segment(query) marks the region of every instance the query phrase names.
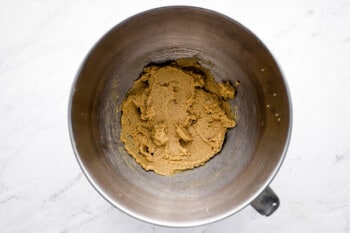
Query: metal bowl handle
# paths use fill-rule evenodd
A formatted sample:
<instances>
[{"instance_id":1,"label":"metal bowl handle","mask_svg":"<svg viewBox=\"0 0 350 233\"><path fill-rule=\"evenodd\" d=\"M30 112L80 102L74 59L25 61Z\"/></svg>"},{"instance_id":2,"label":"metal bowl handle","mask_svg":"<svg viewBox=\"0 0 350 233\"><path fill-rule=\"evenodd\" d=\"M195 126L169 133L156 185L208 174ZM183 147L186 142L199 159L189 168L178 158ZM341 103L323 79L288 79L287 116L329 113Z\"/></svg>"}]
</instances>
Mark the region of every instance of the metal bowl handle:
<instances>
[{"instance_id":1,"label":"metal bowl handle","mask_svg":"<svg viewBox=\"0 0 350 233\"><path fill-rule=\"evenodd\" d=\"M256 211L262 215L266 216L270 216L279 206L280 202L278 197L269 186L251 203L252 206Z\"/></svg>"}]
</instances>

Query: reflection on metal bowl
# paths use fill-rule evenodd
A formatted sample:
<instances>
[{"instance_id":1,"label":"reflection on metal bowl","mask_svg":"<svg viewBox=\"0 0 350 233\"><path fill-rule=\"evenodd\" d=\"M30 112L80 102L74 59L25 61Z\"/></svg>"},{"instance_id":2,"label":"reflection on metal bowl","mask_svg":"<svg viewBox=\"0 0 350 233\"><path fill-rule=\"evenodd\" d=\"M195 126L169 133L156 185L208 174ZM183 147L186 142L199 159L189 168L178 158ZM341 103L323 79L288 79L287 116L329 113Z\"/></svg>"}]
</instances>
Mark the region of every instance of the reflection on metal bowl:
<instances>
[{"instance_id":1,"label":"reflection on metal bowl","mask_svg":"<svg viewBox=\"0 0 350 233\"><path fill-rule=\"evenodd\" d=\"M261 213L269 216L278 206L278 199L268 186L281 164L286 152L291 130L291 103L286 83L280 70L272 55L257 37L242 25L227 17L209 10L192 7L166 7L143 12L124 21L108 32L94 47L87 56L78 73L72 88L69 110L69 124L72 144L81 168L91 183L101 195L113 205L139 219L159 225L184 227L209 223L228 216L251 204ZM186 57L195 57L205 67L210 70L218 81L227 80L240 81L236 97L231 105L238 107L238 117L236 129L228 131L222 151L204 166L168 177L161 176L143 169L126 153L120 140L120 114L117 110L133 82L140 74L145 66L151 63L160 63Z\"/></svg>"}]
</instances>

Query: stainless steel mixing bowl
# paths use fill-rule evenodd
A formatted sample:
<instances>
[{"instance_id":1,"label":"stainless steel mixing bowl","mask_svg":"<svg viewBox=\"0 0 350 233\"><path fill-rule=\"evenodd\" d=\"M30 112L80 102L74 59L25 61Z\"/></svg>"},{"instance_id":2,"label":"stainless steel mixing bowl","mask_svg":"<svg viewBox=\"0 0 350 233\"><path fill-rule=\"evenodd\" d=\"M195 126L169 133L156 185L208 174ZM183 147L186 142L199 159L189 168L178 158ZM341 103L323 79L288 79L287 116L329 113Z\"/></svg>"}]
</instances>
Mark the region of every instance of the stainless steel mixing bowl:
<instances>
[{"instance_id":1,"label":"stainless steel mixing bowl","mask_svg":"<svg viewBox=\"0 0 350 233\"><path fill-rule=\"evenodd\" d=\"M250 204L263 215L270 215L278 206L279 202L277 197L268 186L279 168L285 155L291 132L291 104L286 83L276 62L268 50L258 38L241 24L223 15L209 10L192 7L166 7L143 12L124 21L108 32L94 47L87 56L78 73L72 88L69 109L69 124L71 139L79 164L90 182L100 194L114 206L139 219L156 224L171 226L193 226L212 222L233 214ZM151 63L160 63L186 57L194 57L214 74L217 80L229 80L234 83L239 80L241 84L237 87L237 97L231 102L232 106L237 106L237 126L228 132L222 151L205 165L170 177L165 177L144 170L126 153L120 140L120 115L119 106L132 83L140 74L145 66Z\"/></svg>"}]
</instances>

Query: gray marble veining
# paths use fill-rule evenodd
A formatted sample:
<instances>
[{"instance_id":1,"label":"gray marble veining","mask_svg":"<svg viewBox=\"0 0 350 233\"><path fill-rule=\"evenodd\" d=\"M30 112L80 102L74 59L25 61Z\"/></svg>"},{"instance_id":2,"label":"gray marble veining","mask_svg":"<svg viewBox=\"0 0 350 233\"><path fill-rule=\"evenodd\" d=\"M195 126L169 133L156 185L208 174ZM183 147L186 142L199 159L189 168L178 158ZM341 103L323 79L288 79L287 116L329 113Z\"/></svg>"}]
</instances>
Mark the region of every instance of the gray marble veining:
<instances>
[{"instance_id":1,"label":"gray marble veining","mask_svg":"<svg viewBox=\"0 0 350 233\"><path fill-rule=\"evenodd\" d=\"M196 1L137 1L131 0L122 4L117 1L13 1L5 0L0 3L0 142L0 232L12 233L23 232L63 233L78 232L144 232L149 233L168 232L195 232L199 233L230 232L350 232L350 146L349 142L350 122L350 74L349 70L350 52L350 4L348 0L276 1ZM249 207L237 214L219 222L199 227L182 229L159 227L136 220L114 208L97 194L82 174L71 149L67 124L67 105L70 88L76 72L84 57L96 41L110 28L133 14L155 7L175 4L200 6L215 10L234 18L252 30L271 50L283 69L291 90L294 114L293 134L287 157L279 173L271 185L281 198L281 206L270 218L262 217Z\"/></svg>"}]
</instances>

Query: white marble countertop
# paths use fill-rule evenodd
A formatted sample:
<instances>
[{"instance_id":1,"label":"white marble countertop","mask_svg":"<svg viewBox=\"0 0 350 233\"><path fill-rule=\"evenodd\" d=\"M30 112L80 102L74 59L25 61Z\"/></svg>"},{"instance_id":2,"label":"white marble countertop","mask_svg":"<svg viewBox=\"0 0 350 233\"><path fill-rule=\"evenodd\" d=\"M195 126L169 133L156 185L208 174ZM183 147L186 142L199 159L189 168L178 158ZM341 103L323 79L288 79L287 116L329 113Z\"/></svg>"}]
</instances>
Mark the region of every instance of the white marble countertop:
<instances>
[{"instance_id":1,"label":"white marble countertop","mask_svg":"<svg viewBox=\"0 0 350 233\"><path fill-rule=\"evenodd\" d=\"M0 180L0 233L19 232L63 233L78 232L153 232L350 232L350 28L350 1L344 0L233 1L155 1L96 1L47 0L40 1L2 0L0 4ZM113 26L129 16L148 9L167 5L194 5L216 10L237 20L253 31L273 53L283 69L291 90L294 112L293 133L287 157L280 171L271 185L281 199L281 206L272 216L267 218L259 215L250 207L222 221L200 227L180 229L156 226L139 221L114 208L97 193L82 174L70 144L67 122L67 107L70 88L78 68L87 52L100 37Z\"/></svg>"}]
</instances>

